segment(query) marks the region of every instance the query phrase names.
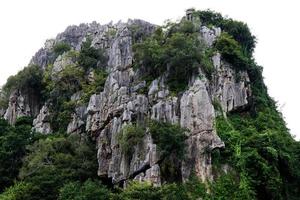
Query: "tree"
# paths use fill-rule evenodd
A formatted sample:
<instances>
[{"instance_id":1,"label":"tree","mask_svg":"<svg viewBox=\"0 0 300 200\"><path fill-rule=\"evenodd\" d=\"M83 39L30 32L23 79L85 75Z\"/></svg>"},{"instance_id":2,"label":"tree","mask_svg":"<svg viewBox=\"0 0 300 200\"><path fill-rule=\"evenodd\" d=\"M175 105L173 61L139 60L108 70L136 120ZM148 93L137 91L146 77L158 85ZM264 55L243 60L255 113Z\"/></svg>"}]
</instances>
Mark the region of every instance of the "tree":
<instances>
[{"instance_id":1,"label":"tree","mask_svg":"<svg viewBox=\"0 0 300 200\"><path fill-rule=\"evenodd\" d=\"M105 200L109 199L110 195L110 191L99 183L100 182L95 182L89 179L82 184L79 182L71 182L66 184L61 188L59 192L59 196L58 200Z\"/></svg>"},{"instance_id":2,"label":"tree","mask_svg":"<svg viewBox=\"0 0 300 200\"><path fill-rule=\"evenodd\" d=\"M224 59L231 64L236 69L241 70L245 70L249 69L249 64L250 60L244 55L242 50L241 47L238 42L233 39L233 37L226 33L222 33L220 37L215 41L214 46L221 54Z\"/></svg>"},{"instance_id":3,"label":"tree","mask_svg":"<svg viewBox=\"0 0 300 200\"><path fill-rule=\"evenodd\" d=\"M56 57L64 53L65 52L70 51L68 50L72 50L71 49L70 45L64 42L59 42L55 44L53 48L53 52L55 53Z\"/></svg>"},{"instance_id":4,"label":"tree","mask_svg":"<svg viewBox=\"0 0 300 200\"><path fill-rule=\"evenodd\" d=\"M0 195L0 199L3 200L31 200L30 195L32 187L32 185L24 182L19 182L14 185L8 188L1 194Z\"/></svg>"},{"instance_id":5,"label":"tree","mask_svg":"<svg viewBox=\"0 0 300 200\"><path fill-rule=\"evenodd\" d=\"M146 79L152 80L160 76L165 73L167 74L167 82L171 91L178 92L184 90L188 84L189 80L193 74L197 74L197 69L202 65L203 61L208 61L203 59L205 57L204 52L204 45L198 38L195 27L191 22L183 21L181 23L175 24L169 24L166 28L165 26L166 31L164 31L159 27L152 36L141 42L134 45L135 59L135 66L141 68L146 73ZM205 66L207 66L205 62Z\"/></svg>"},{"instance_id":6,"label":"tree","mask_svg":"<svg viewBox=\"0 0 300 200\"><path fill-rule=\"evenodd\" d=\"M27 117L24 117L17 119L15 127L10 126L4 119L0 119L0 164L1 162L0 169L0 191L3 191L4 188L12 185L17 178L18 174L23 162L22 160L26 152L26 146L31 144L39 138L39 134L31 132L32 119Z\"/></svg>"},{"instance_id":7,"label":"tree","mask_svg":"<svg viewBox=\"0 0 300 200\"><path fill-rule=\"evenodd\" d=\"M107 63L107 57L103 49L95 49L95 48L91 46L92 41L89 37L84 43L83 41L81 48L78 60L79 65L83 67L86 71L91 68L96 68L99 61L100 67L104 67Z\"/></svg>"},{"instance_id":8,"label":"tree","mask_svg":"<svg viewBox=\"0 0 300 200\"><path fill-rule=\"evenodd\" d=\"M90 142L85 140L77 135L66 137L59 136L49 137L43 140L39 140L29 147L29 154L25 157L23 166L20 171L20 179L33 185L31 200L42 199L48 200L57 198L59 189L61 187L66 183L72 181L79 181L83 182L90 178L96 178L98 164L97 166L96 154L95 150Z\"/></svg>"}]
</instances>

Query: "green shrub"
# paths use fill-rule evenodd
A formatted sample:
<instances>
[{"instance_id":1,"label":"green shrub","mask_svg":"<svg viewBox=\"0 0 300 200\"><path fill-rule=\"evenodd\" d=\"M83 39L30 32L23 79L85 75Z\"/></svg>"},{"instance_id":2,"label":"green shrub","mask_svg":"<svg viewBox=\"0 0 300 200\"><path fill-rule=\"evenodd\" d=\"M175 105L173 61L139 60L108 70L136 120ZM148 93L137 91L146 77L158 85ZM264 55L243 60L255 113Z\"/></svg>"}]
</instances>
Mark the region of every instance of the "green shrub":
<instances>
[{"instance_id":1,"label":"green shrub","mask_svg":"<svg viewBox=\"0 0 300 200\"><path fill-rule=\"evenodd\" d=\"M209 199L207 194L205 185L195 177L186 181L188 182L175 184L176 183L168 184L162 184L161 187L154 187L151 183L147 182L139 182L135 181L129 182L125 189L121 190L117 193L112 193L111 200L130 200L134 199L161 200L188 200L205 199Z\"/></svg>"},{"instance_id":2,"label":"green shrub","mask_svg":"<svg viewBox=\"0 0 300 200\"><path fill-rule=\"evenodd\" d=\"M158 28L153 35L142 42L134 45L135 59L135 66L144 69L146 75L152 80L160 76L165 72L168 71L167 82L171 91L178 92L186 89L189 80L192 75L196 73L198 68L202 62L204 46L198 39L194 25L190 22L184 21L178 24L172 24L165 28L168 30L164 32L161 28Z\"/></svg>"},{"instance_id":3,"label":"green shrub","mask_svg":"<svg viewBox=\"0 0 300 200\"><path fill-rule=\"evenodd\" d=\"M170 156L173 152L175 154L178 159L182 158L184 154L186 145L184 140L188 137L184 134L187 130L182 128L178 125L174 125L169 123L155 121L151 121L149 125L151 135L155 144L157 144L158 148L158 149L162 155L162 157Z\"/></svg>"},{"instance_id":4,"label":"green shrub","mask_svg":"<svg viewBox=\"0 0 300 200\"><path fill-rule=\"evenodd\" d=\"M121 129L123 130L119 133L118 140L118 141L123 152L128 156L129 156L134 153L134 147L139 144L141 144L145 135L145 129L139 125L135 124L131 125L126 125L126 126Z\"/></svg>"},{"instance_id":5,"label":"green shrub","mask_svg":"<svg viewBox=\"0 0 300 200\"><path fill-rule=\"evenodd\" d=\"M75 65L68 65L58 74L56 79L52 79L51 76L52 66L49 66L46 70L44 77L43 82L45 86L43 93L48 102L49 106L49 110L51 114L51 120L50 118L52 128L54 132L65 132L69 123L71 119L71 115L74 111L76 104L70 99L72 95L82 89L85 78L85 74L82 68Z\"/></svg>"},{"instance_id":6,"label":"green shrub","mask_svg":"<svg viewBox=\"0 0 300 200\"><path fill-rule=\"evenodd\" d=\"M26 146L31 144L39 138L39 135L31 131L32 120L27 117L21 117L23 118L18 118L16 123L14 127L9 125L4 119L0 119L0 164L1 162L0 169L0 193L6 187L11 186L17 178L18 174L23 162L22 160L26 152Z\"/></svg>"},{"instance_id":7,"label":"green shrub","mask_svg":"<svg viewBox=\"0 0 300 200\"><path fill-rule=\"evenodd\" d=\"M230 35L224 32L223 32L220 37L218 37L214 44L214 46L221 54L224 59L231 64L232 64L235 69L240 70L247 70L249 67L249 59L244 55L240 46Z\"/></svg>"},{"instance_id":8,"label":"green shrub","mask_svg":"<svg viewBox=\"0 0 300 200\"><path fill-rule=\"evenodd\" d=\"M295 169L291 166L300 161L295 153L298 145L289 134L281 117L276 110L272 110L270 107L266 107L256 115L252 116L248 113L230 115L225 119L221 117L217 118L216 126L218 134L225 143L226 148L220 152L220 156L219 160L221 163L228 162L240 175L239 187L242 187L250 193L255 193L257 199L293 199L300 191L294 187L299 183L299 170Z\"/></svg>"},{"instance_id":9,"label":"green shrub","mask_svg":"<svg viewBox=\"0 0 300 200\"><path fill-rule=\"evenodd\" d=\"M43 80L42 70L39 66L35 65L29 65L15 75L8 78L6 83L5 84L2 88L0 94L0 108L5 108L7 107L10 94L15 90L18 89L25 93L35 94L35 96L39 98L43 89L42 78Z\"/></svg>"},{"instance_id":10,"label":"green shrub","mask_svg":"<svg viewBox=\"0 0 300 200\"><path fill-rule=\"evenodd\" d=\"M9 94L6 94L0 87L0 109L6 109L8 106L9 98L8 100Z\"/></svg>"},{"instance_id":11,"label":"green shrub","mask_svg":"<svg viewBox=\"0 0 300 200\"><path fill-rule=\"evenodd\" d=\"M83 140L79 135L75 135L66 138L61 136L51 137L35 142L34 144L28 147L28 155L25 157L23 165L20 171L20 179L33 185L31 200L40 199L50 200L51 199L57 199L59 190L65 183L72 181L81 181L83 182L90 178L96 178L98 165L97 164L96 152L93 144L88 140Z\"/></svg>"},{"instance_id":12,"label":"green shrub","mask_svg":"<svg viewBox=\"0 0 300 200\"><path fill-rule=\"evenodd\" d=\"M110 195L110 191L103 186L98 182L95 182L89 179L82 184L79 182L70 182L64 185L59 191L59 196L58 200L105 200L109 199Z\"/></svg>"},{"instance_id":13,"label":"green shrub","mask_svg":"<svg viewBox=\"0 0 300 200\"><path fill-rule=\"evenodd\" d=\"M64 42L59 42L55 44L53 48L53 52L55 53L56 57L63 54L65 52L67 52L71 50L71 49L70 45Z\"/></svg>"},{"instance_id":14,"label":"green shrub","mask_svg":"<svg viewBox=\"0 0 300 200\"><path fill-rule=\"evenodd\" d=\"M155 200L162 199L158 187L154 187L154 186L147 182L143 182L141 183L134 181L129 183L128 183L127 187L119 193L113 194L112 198L110 199L115 200L141 200L139 199Z\"/></svg>"},{"instance_id":15,"label":"green shrub","mask_svg":"<svg viewBox=\"0 0 300 200\"><path fill-rule=\"evenodd\" d=\"M107 63L107 59L108 60L103 49L96 49L93 47L91 47L91 42L92 42L90 38L89 38L85 41L87 42L82 43L82 44L78 59L78 64L86 70L86 71L91 68L96 69L98 63L99 61L100 67L105 67Z\"/></svg>"},{"instance_id":16,"label":"green shrub","mask_svg":"<svg viewBox=\"0 0 300 200\"><path fill-rule=\"evenodd\" d=\"M93 94L100 93L102 90L103 92L104 87L108 74L108 73L103 70L94 70L94 80L91 82L85 82L82 84L83 92L81 99L82 102L84 103L88 103L90 99L90 98Z\"/></svg>"},{"instance_id":17,"label":"green shrub","mask_svg":"<svg viewBox=\"0 0 300 200\"><path fill-rule=\"evenodd\" d=\"M242 51L247 56L251 57L255 47L256 40L255 36L252 35L248 26L244 23L239 21L233 20L230 18L225 18L219 13L209 10L205 10L203 11L196 11L194 14L195 16L200 18L202 25L219 27L223 30L222 31L226 32L230 35L241 45Z\"/></svg>"},{"instance_id":18,"label":"green shrub","mask_svg":"<svg viewBox=\"0 0 300 200\"><path fill-rule=\"evenodd\" d=\"M23 182L19 182L14 185L8 188L1 194L0 195L0 199L3 200L30 200L30 195L32 187L32 185L28 183Z\"/></svg>"},{"instance_id":19,"label":"green shrub","mask_svg":"<svg viewBox=\"0 0 300 200\"><path fill-rule=\"evenodd\" d=\"M201 68L203 71L205 75L208 79L209 80L213 79L212 78L213 72L214 72L214 68L212 60L213 52L214 54L213 49L207 49L201 56Z\"/></svg>"}]
</instances>

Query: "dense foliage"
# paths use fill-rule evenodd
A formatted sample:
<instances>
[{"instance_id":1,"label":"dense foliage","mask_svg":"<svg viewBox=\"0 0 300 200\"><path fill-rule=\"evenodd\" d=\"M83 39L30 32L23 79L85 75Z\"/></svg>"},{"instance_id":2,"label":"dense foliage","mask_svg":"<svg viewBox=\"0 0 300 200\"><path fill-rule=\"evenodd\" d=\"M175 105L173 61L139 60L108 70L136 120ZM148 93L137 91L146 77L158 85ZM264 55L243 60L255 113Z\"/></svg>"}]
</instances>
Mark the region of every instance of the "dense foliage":
<instances>
[{"instance_id":1,"label":"dense foliage","mask_svg":"<svg viewBox=\"0 0 300 200\"><path fill-rule=\"evenodd\" d=\"M77 182L70 182L66 184L61 188L59 192L59 196L58 200L105 200L109 199L110 195L110 191L99 183L99 182L92 181L89 179L83 183Z\"/></svg>"},{"instance_id":2,"label":"dense foliage","mask_svg":"<svg viewBox=\"0 0 300 200\"><path fill-rule=\"evenodd\" d=\"M235 68L239 70L247 70L249 67L249 58L243 54L241 47L238 42L233 39L230 35L226 33L222 33L220 37L216 40L214 46L218 52L220 52L223 58L228 62Z\"/></svg>"},{"instance_id":3,"label":"dense foliage","mask_svg":"<svg viewBox=\"0 0 300 200\"><path fill-rule=\"evenodd\" d=\"M67 52L71 50L71 49L70 45L64 42L59 42L55 44L53 48L53 52L55 53L56 57L59 55L64 54L62 53Z\"/></svg>"},{"instance_id":4,"label":"dense foliage","mask_svg":"<svg viewBox=\"0 0 300 200\"><path fill-rule=\"evenodd\" d=\"M23 117L18 119L14 127L10 126L4 119L0 119L0 154L0 191L3 191L3 189L11 184L18 179L18 172L21 167L23 163L22 159L26 152L26 145L32 144L36 140L39 138L39 134L31 132L31 128L32 120L28 118Z\"/></svg>"},{"instance_id":5,"label":"dense foliage","mask_svg":"<svg viewBox=\"0 0 300 200\"><path fill-rule=\"evenodd\" d=\"M167 31L163 31L163 28L158 28L152 36L139 43L134 44L135 58L135 66L144 70L145 78L149 80L153 80L167 71L167 82L171 90L175 92L181 91L185 89L191 76L195 73L197 73L197 69L201 64L203 65L208 62L202 62L204 55L204 46L198 38L198 34L196 33L196 29L193 23L188 21L183 21L178 24L170 24L166 27Z\"/></svg>"},{"instance_id":6,"label":"dense foliage","mask_svg":"<svg viewBox=\"0 0 300 200\"><path fill-rule=\"evenodd\" d=\"M16 184L11 187L10 187L1 194L0 195L0 199L3 200L29 200L31 195L31 191L32 185L28 183L22 182L17 182Z\"/></svg>"},{"instance_id":7,"label":"dense foliage","mask_svg":"<svg viewBox=\"0 0 300 200\"><path fill-rule=\"evenodd\" d=\"M2 108L6 108L8 103L9 96L13 91L18 89L18 90L23 92L24 93L34 94L37 98L41 96L41 92L43 87L42 80L43 79L42 70L39 66L35 65L29 65L15 75L8 78L6 83L2 88L0 91L0 109Z\"/></svg>"},{"instance_id":8,"label":"dense foliage","mask_svg":"<svg viewBox=\"0 0 300 200\"><path fill-rule=\"evenodd\" d=\"M171 155L173 153L175 154L178 159L182 158L185 152L185 141L186 137L185 132L186 130L180 127L180 125L174 125L169 123L154 121L154 120L150 122L150 132L155 144L157 144L159 150L163 157Z\"/></svg>"},{"instance_id":9,"label":"dense foliage","mask_svg":"<svg viewBox=\"0 0 300 200\"><path fill-rule=\"evenodd\" d=\"M132 155L134 153L133 151L135 146L141 144L142 141L145 134L145 130L142 126L135 124L131 124L133 125L127 125L121 129L123 130L118 134L118 141L121 147L122 151L123 152L128 156Z\"/></svg>"},{"instance_id":10,"label":"dense foliage","mask_svg":"<svg viewBox=\"0 0 300 200\"><path fill-rule=\"evenodd\" d=\"M89 140L84 139L79 136L71 136L67 137L59 136L53 136L36 142L28 148L29 151L27 156L25 157L24 162L19 174L20 179L32 185L31 191L32 195L31 199L56 199L58 196L58 192L59 188L69 181L84 181L90 178L96 178L97 167L96 152Z\"/></svg>"},{"instance_id":11,"label":"dense foliage","mask_svg":"<svg viewBox=\"0 0 300 200\"><path fill-rule=\"evenodd\" d=\"M81 66L86 70L93 68L95 69L97 66L101 67L105 67L105 66L107 62L107 57L105 54L103 49L95 49L95 48L91 46L91 42L92 42L90 38L89 38L82 44L80 52L78 59L78 62L80 66Z\"/></svg>"},{"instance_id":12,"label":"dense foliage","mask_svg":"<svg viewBox=\"0 0 300 200\"><path fill-rule=\"evenodd\" d=\"M93 94L101 92L108 74L104 70L99 68L93 69L97 66L90 63L82 63L84 59L91 60L90 56L94 55L94 54L88 52L97 52L101 51L89 46L91 42L87 42L83 44L82 50L79 53L74 51L70 51L65 54L65 56L73 60L73 64L67 65L60 71L53 75L53 65L49 65L46 70L43 76L43 86L44 84L43 95L45 99L46 99L51 113L52 113L51 120L52 129L56 132L62 132L66 131L68 125L75 110L76 105L84 104L88 103L90 96ZM72 95L79 92L81 97L75 101L71 99ZM100 58L96 56L94 57L96 64ZM92 75L92 80L88 80L91 73Z\"/></svg>"},{"instance_id":13,"label":"dense foliage","mask_svg":"<svg viewBox=\"0 0 300 200\"><path fill-rule=\"evenodd\" d=\"M230 115L227 120L220 117L217 120L217 129L220 136L225 143L226 148L220 152L219 162L228 161L235 170L239 172L244 185L246 182L249 192L255 193L258 199L295 199L300 192L296 185L300 184L299 170L295 167L299 161L299 142L295 142L289 134L281 117L276 111L269 109L259 112L257 116L253 117L246 113Z\"/></svg>"},{"instance_id":14,"label":"dense foliage","mask_svg":"<svg viewBox=\"0 0 300 200\"><path fill-rule=\"evenodd\" d=\"M241 45L243 53L248 56L251 56L254 50L255 46L256 40L255 36L252 35L249 28L245 23L228 18L224 18L221 14L210 10L206 10L204 11L196 11L193 16L199 17L202 24L208 26L212 26L219 27L223 30L222 31L226 32L230 35Z\"/></svg>"}]
</instances>

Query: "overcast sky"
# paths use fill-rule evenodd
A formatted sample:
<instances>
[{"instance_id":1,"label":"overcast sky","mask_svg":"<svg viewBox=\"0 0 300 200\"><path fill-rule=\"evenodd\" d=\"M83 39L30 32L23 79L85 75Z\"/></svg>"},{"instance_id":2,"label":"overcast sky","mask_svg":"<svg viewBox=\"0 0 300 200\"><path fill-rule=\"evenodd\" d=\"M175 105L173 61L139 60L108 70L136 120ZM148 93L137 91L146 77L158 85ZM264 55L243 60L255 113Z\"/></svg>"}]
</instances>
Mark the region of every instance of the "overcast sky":
<instances>
[{"instance_id":1,"label":"overcast sky","mask_svg":"<svg viewBox=\"0 0 300 200\"><path fill-rule=\"evenodd\" d=\"M179 19L184 13L185 9L192 7L199 9L211 9L219 12L232 18L246 22L250 27L252 32L257 38L257 46L255 52L255 57L257 62L264 67L264 73L265 81L269 89L269 93L279 104L279 108L283 114L293 135L300 139L300 123L298 115L300 114L299 88L300 74L299 58L300 36L300 29L299 25L300 11L299 0L211 0L149 0L145 1L141 0L86 0L1 0L0 5L0 85L4 84L8 76L15 74L21 69L28 64L31 58L38 49L42 47L46 39L55 37L58 33L63 31L69 25L96 21L102 24L112 21L116 22L120 20L125 21L129 18L139 18L160 25L167 19Z\"/></svg>"}]
</instances>

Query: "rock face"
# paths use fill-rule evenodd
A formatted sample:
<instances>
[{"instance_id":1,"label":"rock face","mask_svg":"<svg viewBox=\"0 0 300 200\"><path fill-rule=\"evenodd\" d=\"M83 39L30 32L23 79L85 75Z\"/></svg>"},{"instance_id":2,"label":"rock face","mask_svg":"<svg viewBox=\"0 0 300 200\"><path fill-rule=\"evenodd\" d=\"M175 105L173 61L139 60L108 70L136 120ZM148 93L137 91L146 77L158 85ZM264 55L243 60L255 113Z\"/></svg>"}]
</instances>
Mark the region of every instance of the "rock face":
<instances>
[{"instance_id":1,"label":"rock face","mask_svg":"<svg viewBox=\"0 0 300 200\"><path fill-rule=\"evenodd\" d=\"M249 85L250 81L248 74L245 72L236 72L231 68L229 64L221 60L221 56L218 52L217 54L213 56L213 62L215 69L216 73L213 78L212 85L212 93L215 99L217 99L220 103L224 112L228 112L248 105L248 99L251 95L251 90Z\"/></svg>"},{"instance_id":2,"label":"rock face","mask_svg":"<svg viewBox=\"0 0 300 200\"><path fill-rule=\"evenodd\" d=\"M117 38L114 39L109 48L109 59L108 66L110 73L105 85L104 91L91 97L87 110L88 114L86 130L97 139L98 156L99 168L98 175L105 177L110 178L116 183L128 178L134 178L138 180L147 180L152 182L157 185L161 185L160 169L158 162L160 158L158 152L150 134L146 134L142 145L135 147L135 152L129 160L121 151L117 139L119 133L123 126L134 121L142 121L148 118L173 123L178 123L183 127L189 128L190 132L186 142L188 147L186 156L182 164L182 179L185 180L194 172L203 180L212 179L211 152L214 148L219 148L224 147L224 144L217 135L214 128L215 111L212 103L215 97L219 99L223 108L226 112L247 104L247 98L249 95L249 89L246 85L248 78L247 73L241 73L241 80L236 80L234 71L222 60L218 53L214 58L214 66L217 72L211 82L205 79L201 80L198 77L191 81L189 89L185 91L181 97L177 97L171 96L163 76L153 81L148 88L144 88L146 83L136 81L139 74L131 68L133 54L132 53L132 37L130 37L130 32L127 26L123 24L117 28ZM220 33L220 29L210 29L202 27L200 33L202 38L208 45L212 45L213 41ZM147 92L141 95L137 91L142 88ZM232 104L228 103L230 100L235 101Z\"/></svg>"},{"instance_id":3,"label":"rock face","mask_svg":"<svg viewBox=\"0 0 300 200\"><path fill-rule=\"evenodd\" d=\"M208 46L212 46L213 42L215 41L216 37L220 36L221 32L221 29L218 27L212 27L211 29L205 26L201 26L200 31L202 38Z\"/></svg>"},{"instance_id":4,"label":"rock face","mask_svg":"<svg viewBox=\"0 0 300 200\"><path fill-rule=\"evenodd\" d=\"M30 64L37 65L41 67L43 69L45 69L48 64L52 62L55 58L55 56L53 52L52 51L53 45L54 47L55 40L47 40L44 45L44 48L41 48L33 57L30 62Z\"/></svg>"},{"instance_id":5,"label":"rock face","mask_svg":"<svg viewBox=\"0 0 300 200\"><path fill-rule=\"evenodd\" d=\"M204 81L196 79L189 89L184 93L180 101L180 108L181 114L180 121L180 125L189 129L190 133L187 143L188 149L185 161L183 163L182 170L182 174L184 179L188 179L193 171L199 177L203 179L201 180L211 179L211 162L210 153L206 152L208 149L212 150L215 148L219 148L224 147L224 143L220 139L215 132L214 127L213 129L215 115L213 106Z\"/></svg>"},{"instance_id":6,"label":"rock face","mask_svg":"<svg viewBox=\"0 0 300 200\"><path fill-rule=\"evenodd\" d=\"M67 131L68 134L81 134L85 132L85 128L87 113L87 107L84 105L80 105L75 108L75 112L72 115L72 119L70 123L68 124ZM71 101L76 102L78 102L80 99L82 94L80 93L82 92L78 92L71 96Z\"/></svg>"},{"instance_id":7,"label":"rock face","mask_svg":"<svg viewBox=\"0 0 300 200\"><path fill-rule=\"evenodd\" d=\"M248 85L249 79L246 72L236 73L229 64L224 61L218 53L212 58L215 71L211 80L207 80L199 68L199 76L191 78L188 89L180 95L172 96L165 82L165 75L163 74L147 86L145 81L140 81L141 71L132 69L133 57L132 45L134 41L138 41L141 35L147 36L154 32L156 26L140 20L130 20L126 23L122 23L101 25L94 22L90 24L82 24L78 26L70 26L54 40L48 41L45 45L32 59L32 63L37 64L44 68L53 59L51 49L56 42L63 41L71 45L75 50L79 50L82 43L89 36L92 40L92 45L96 48L104 48L109 58L106 69L109 73L102 92L91 96L88 105L77 106L66 131L71 134L90 134L96 141L98 150L97 155L99 165L98 176L111 180L115 183L122 183L128 179L147 180L157 185L162 183L160 167L160 154L147 129L142 143L134 147L134 153L129 157L122 152L118 141L118 136L123 127L134 122L143 123L146 119L150 119L172 123L176 123L188 129L186 144L187 150L185 157L181 164L182 181L185 181L193 172L203 180L212 180L211 151L216 148L221 148L225 146L218 136L214 127L215 113L213 102L218 100L224 113L246 106L251 92ZM4 117L12 124L18 116L27 116L32 110L22 95L17 92L11 96L9 105ZM34 121L34 129L45 134L51 133L51 126L49 122L49 112L45 104ZM221 32L220 28L209 28L202 26L199 31L199 38L205 42L210 47ZM65 66L73 63L65 53L54 60L52 74L55 79L55 74L61 71ZM75 101L80 99L80 94L74 94L72 98ZM90 78L94 78L91 73Z\"/></svg>"},{"instance_id":8,"label":"rock face","mask_svg":"<svg viewBox=\"0 0 300 200\"><path fill-rule=\"evenodd\" d=\"M17 118L25 116L36 116L39 111L39 106L38 97L37 97L29 91L23 92L20 90L16 90L11 93L11 94L9 98L9 102L8 107L5 112L4 117L10 124L14 124L15 123Z\"/></svg>"},{"instance_id":9,"label":"rock face","mask_svg":"<svg viewBox=\"0 0 300 200\"><path fill-rule=\"evenodd\" d=\"M41 133L48 134L52 133L52 131L50 123L50 115L49 110L47 106L48 105L44 105L40 111L40 112L36 119L34 119L33 124L33 130L34 130Z\"/></svg>"}]
</instances>

